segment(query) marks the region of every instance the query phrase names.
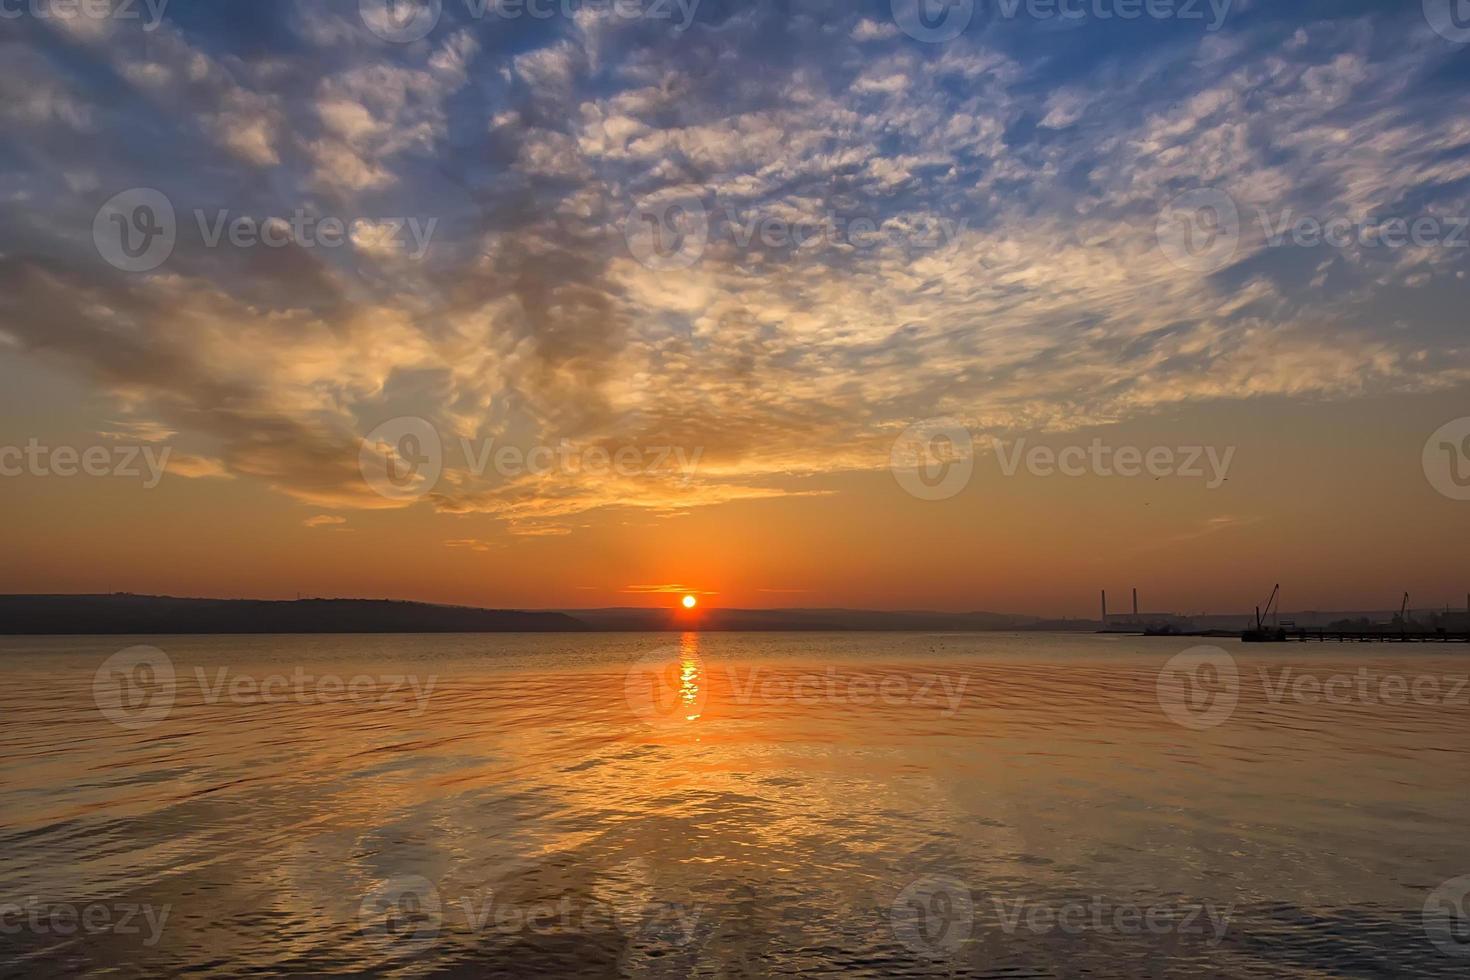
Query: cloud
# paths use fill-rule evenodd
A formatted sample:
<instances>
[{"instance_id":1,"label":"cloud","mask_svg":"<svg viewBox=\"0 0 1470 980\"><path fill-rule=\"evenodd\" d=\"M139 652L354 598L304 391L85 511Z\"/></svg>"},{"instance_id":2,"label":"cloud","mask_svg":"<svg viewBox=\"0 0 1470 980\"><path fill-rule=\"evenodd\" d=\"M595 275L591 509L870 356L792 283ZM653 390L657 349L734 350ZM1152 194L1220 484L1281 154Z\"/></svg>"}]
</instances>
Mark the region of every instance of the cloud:
<instances>
[{"instance_id":1,"label":"cloud","mask_svg":"<svg viewBox=\"0 0 1470 980\"><path fill-rule=\"evenodd\" d=\"M898 37L898 27L892 23L882 23L869 19L862 19L853 27L850 36L855 42L888 40Z\"/></svg>"},{"instance_id":2,"label":"cloud","mask_svg":"<svg viewBox=\"0 0 1470 980\"><path fill-rule=\"evenodd\" d=\"M715 592L695 589L681 584L664 584L660 585L629 585L620 590L624 594L652 595L673 594L689 594L706 596L719 594Z\"/></svg>"},{"instance_id":3,"label":"cloud","mask_svg":"<svg viewBox=\"0 0 1470 980\"><path fill-rule=\"evenodd\" d=\"M454 549L470 550L475 552L484 553L493 550L494 546L489 542L482 541L477 539L454 539L444 542L445 546Z\"/></svg>"},{"instance_id":4,"label":"cloud","mask_svg":"<svg viewBox=\"0 0 1470 980\"><path fill-rule=\"evenodd\" d=\"M380 45L352 19L301 5L287 45L248 51L208 16L145 36L117 30L104 45L6 45L0 74L0 113L19 144L13 192L0 202L0 330L14 347L85 376L135 424L212 446L211 466L318 508L368 509L413 506L375 494L357 465L362 436L387 418L427 418L445 441L444 476L420 506L496 516L512 535L566 535L580 514L617 506L670 515L698 507L830 491L827 476L886 467L892 439L912 420L948 415L997 435L1105 424L1211 400L1279 396L1319 399L1442 388L1470 378L1470 348L1449 325L1464 302L1463 256L1451 249L1346 249L1302 255L1270 246L1257 215L1470 215L1470 126L1456 114L1444 73L1454 53L1399 14L1322 16L1302 32L1290 11L1234 20L1220 33L1079 30L1042 35L996 24L941 45L916 45L886 22L838 9L787 18L759 6L676 33L668 24L585 19L462 28L453 18L418 45ZM391 262L379 233L346 250L207 247L193 226L193 207L253 216L334 215L380 230L409 217L438 221L433 248L419 263ZM102 262L90 236L99 203L133 186L157 186L175 199L181 219L175 254L153 274L126 275ZM1240 202L1243 234L1232 262L1211 274L1174 267L1157 245L1159 212L1178 193L1219 187ZM699 464L593 478L575 470L505 477L471 466L460 445L680 449ZM641 207L675 198L700 201L708 232L693 263L665 270L638 262L624 234Z\"/></svg>"},{"instance_id":5,"label":"cloud","mask_svg":"<svg viewBox=\"0 0 1470 980\"><path fill-rule=\"evenodd\" d=\"M175 452L168 457L167 466L167 474L190 479L232 479L233 475L222 460Z\"/></svg>"}]
</instances>

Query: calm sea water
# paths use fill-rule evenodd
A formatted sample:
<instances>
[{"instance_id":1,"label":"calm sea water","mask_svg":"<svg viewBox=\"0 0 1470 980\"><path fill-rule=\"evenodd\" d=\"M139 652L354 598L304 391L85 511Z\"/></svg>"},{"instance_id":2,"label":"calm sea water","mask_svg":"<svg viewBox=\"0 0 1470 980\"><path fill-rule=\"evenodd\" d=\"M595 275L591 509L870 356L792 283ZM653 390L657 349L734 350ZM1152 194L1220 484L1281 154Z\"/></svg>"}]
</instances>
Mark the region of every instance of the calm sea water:
<instances>
[{"instance_id":1,"label":"calm sea water","mask_svg":"<svg viewBox=\"0 0 1470 980\"><path fill-rule=\"evenodd\" d=\"M1470 659L1452 647L1314 645L1185 653L1191 641L1093 636L973 634L675 634L655 635L14 638L0 640L0 970L5 976L138 975L671 976L1463 976L1470 968L1470 784Z\"/></svg>"}]
</instances>

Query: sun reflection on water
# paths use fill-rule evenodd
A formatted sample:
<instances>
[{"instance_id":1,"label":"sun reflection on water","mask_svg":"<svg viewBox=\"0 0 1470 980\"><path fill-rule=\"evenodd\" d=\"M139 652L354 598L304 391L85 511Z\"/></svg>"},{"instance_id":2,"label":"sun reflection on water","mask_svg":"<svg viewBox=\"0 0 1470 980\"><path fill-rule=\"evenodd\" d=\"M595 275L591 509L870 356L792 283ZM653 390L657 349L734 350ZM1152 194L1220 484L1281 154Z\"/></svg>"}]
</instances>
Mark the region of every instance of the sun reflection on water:
<instances>
[{"instance_id":1,"label":"sun reflection on water","mask_svg":"<svg viewBox=\"0 0 1470 980\"><path fill-rule=\"evenodd\" d=\"M686 712L685 717L687 721L695 721L701 716L703 703L701 696L702 663L698 652L699 634L694 632L684 632L680 639L680 678L679 697Z\"/></svg>"}]
</instances>

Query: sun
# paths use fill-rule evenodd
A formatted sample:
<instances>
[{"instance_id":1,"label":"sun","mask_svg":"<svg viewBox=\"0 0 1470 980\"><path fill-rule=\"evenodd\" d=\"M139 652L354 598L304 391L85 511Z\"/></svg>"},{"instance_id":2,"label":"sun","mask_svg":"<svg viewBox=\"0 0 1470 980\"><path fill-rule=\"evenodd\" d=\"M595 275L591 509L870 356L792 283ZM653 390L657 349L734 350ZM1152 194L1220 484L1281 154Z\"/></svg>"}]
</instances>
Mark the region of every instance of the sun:
<instances>
[{"instance_id":1,"label":"sun","mask_svg":"<svg viewBox=\"0 0 1470 980\"><path fill-rule=\"evenodd\" d=\"M693 595L685 595L682 600L682 605L687 609L692 609L696 607L697 603L697 598Z\"/></svg>"}]
</instances>

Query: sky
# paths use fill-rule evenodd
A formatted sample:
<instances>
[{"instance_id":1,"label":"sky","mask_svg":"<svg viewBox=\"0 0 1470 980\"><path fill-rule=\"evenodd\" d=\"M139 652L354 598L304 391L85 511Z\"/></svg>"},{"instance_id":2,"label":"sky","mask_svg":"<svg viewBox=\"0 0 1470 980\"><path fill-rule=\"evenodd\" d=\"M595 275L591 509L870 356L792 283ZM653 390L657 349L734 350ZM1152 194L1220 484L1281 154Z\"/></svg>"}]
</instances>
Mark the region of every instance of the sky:
<instances>
[{"instance_id":1,"label":"sky","mask_svg":"<svg viewBox=\"0 0 1470 980\"><path fill-rule=\"evenodd\" d=\"M125 591L214 596L377 596L536 609L662 604L689 590L713 605L912 608L1093 615L1099 590L1139 589L1151 611L1242 612L1283 582L1286 608L1377 609L1466 603L1470 517L1470 21L1445 2L1042 0L617 0L253 0L249 2L0 0L0 497L7 515L0 592Z\"/></svg>"}]
</instances>

